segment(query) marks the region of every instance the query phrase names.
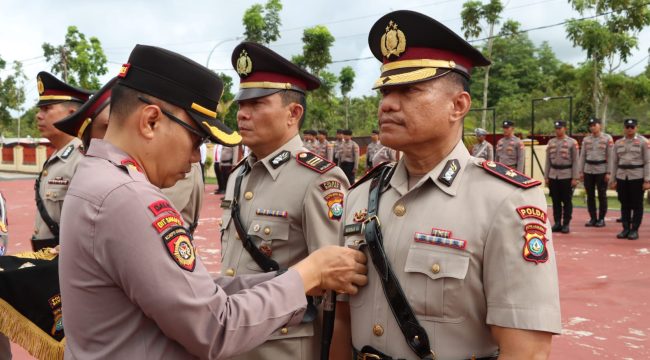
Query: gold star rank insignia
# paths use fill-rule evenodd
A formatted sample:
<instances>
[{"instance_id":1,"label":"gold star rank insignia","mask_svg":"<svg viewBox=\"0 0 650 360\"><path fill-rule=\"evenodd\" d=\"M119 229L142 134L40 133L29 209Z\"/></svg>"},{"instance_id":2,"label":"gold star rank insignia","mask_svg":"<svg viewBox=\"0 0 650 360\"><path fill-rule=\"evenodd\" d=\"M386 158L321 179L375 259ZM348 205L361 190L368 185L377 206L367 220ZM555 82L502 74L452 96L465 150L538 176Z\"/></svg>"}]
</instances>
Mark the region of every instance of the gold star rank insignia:
<instances>
[{"instance_id":1,"label":"gold star rank insignia","mask_svg":"<svg viewBox=\"0 0 650 360\"><path fill-rule=\"evenodd\" d=\"M248 54L246 50L242 50L242 51L237 61L236 66L238 74L242 76L246 76L251 73L252 69L252 61Z\"/></svg>"},{"instance_id":2,"label":"gold star rank insignia","mask_svg":"<svg viewBox=\"0 0 650 360\"><path fill-rule=\"evenodd\" d=\"M402 31L398 29L398 25L393 21L391 20L386 28L386 33L382 36L380 41L381 51L384 57L388 59L392 55L398 57L405 51L406 45L406 39L405 35Z\"/></svg>"}]
</instances>

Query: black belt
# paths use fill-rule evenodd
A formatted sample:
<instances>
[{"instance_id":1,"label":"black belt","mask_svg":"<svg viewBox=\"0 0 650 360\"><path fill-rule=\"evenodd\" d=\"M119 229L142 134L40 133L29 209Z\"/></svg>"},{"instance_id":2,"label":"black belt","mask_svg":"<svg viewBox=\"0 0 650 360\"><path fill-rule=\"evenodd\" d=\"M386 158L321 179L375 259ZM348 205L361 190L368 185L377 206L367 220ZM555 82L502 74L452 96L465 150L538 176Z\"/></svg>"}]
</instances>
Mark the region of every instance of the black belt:
<instances>
[{"instance_id":1,"label":"black belt","mask_svg":"<svg viewBox=\"0 0 650 360\"><path fill-rule=\"evenodd\" d=\"M585 160L586 163L592 165L606 164L607 160L597 160L599 161L593 160Z\"/></svg>"},{"instance_id":2,"label":"black belt","mask_svg":"<svg viewBox=\"0 0 650 360\"><path fill-rule=\"evenodd\" d=\"M556 169L569 169L573 167L573 165L572 164L566 165L560 165L552 164L551 162L550 166L551 168Z\"/></svg>"},{"instance_id":3,"label":"black belt","mask_svg":"<svg viewBox=\"0 0 650 360\"><path fill-rule=\"evenodd\" d=\"M644 164L641 164L637 165L618 165L618 168L621 169L632 169L643 168L644 166Z\"/></svg>"},{"instance_id":4,"label":"black belt","mask_svg":"<svg viewBox=\"0 0 650 360\"><path fill-rule=\"evenodd\" d=\"M356 350L358 349L353 349L353 359L356 360L405 360L401 358L394 358L383 353L377 350L372 347L367 345L363 347L361 351ZM466 360L495 360L498 358L498 354L485 357L472 357Z\"/></svg>"}]
</instances>

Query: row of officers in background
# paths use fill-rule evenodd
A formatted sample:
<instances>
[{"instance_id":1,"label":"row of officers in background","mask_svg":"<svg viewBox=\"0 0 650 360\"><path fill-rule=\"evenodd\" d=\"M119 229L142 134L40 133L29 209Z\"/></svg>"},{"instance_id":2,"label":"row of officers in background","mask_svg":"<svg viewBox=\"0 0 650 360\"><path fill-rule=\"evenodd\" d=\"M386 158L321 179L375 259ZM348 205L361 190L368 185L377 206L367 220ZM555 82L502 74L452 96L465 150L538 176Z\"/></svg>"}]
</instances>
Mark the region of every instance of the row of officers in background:
<instances>
[{"instance_id":1,"label":"row of officers in background","mask_svg":"<svg viewBox=\"0 0 650 360\"><path fill-rule=\"evenodd\" d=\"M584 226L591 227L604 227L608 205L606 193L608 187L616 189L621 206L621 221L623 228L616 238L634 240L639 238L638 232L643 216L643 193L650 188L650 144L644 136L637 134L637 119L624 119L624 136L615 142L611 136L602 131L600 119L592 118L588 120L590 134L583 139L581 152L578 142L566 134L566 122L557 120L554 124L556 136L548 141L546 152L544 175L553 204L554 225L551 230L555 232L569 233L573 207L572 202L573 192L579 181L584 182L590 219ZM487 131L479 128L475 131L478 140L472 149L472 155L500 162L520 172L524 172L524 145L521 139L513 135L514 122L503 121L503 137L497 142L496 151L486 139ZM598 206L596 202L596 193L598 198Z\"/></svg>"}]
</instances>

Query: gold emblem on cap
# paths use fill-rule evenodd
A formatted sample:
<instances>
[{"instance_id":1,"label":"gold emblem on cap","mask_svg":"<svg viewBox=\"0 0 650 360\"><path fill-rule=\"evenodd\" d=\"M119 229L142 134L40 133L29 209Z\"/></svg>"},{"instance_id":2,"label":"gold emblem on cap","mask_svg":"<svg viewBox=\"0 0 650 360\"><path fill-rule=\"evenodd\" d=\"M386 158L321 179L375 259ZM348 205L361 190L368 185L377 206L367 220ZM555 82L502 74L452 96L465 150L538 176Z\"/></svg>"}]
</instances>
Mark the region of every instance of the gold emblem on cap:
<instances>
[{"instance_id":1,"label":"gold emblem on cap","mask_svg":"<svg viewBox=\"0 0 650 360\"><path fill-rule=\"evenodd\" d=\"M406 38L403 32L398 29L398 25L393 21L391 20L386 28L386 32L382 37L380 43L382 53L384 57L388 58L392 55L398 57L405 51L406 45Z\"/></svg>"},{"instance_id":2,"label":"gold emblem on cap","mask_svg":"<svg viewBox=\"0 0 650 360\"><path fill-rule=\"evenodd\" d=\"M238 74L242 76L246 76L251 73L252 69L252 61L250 57L248 55L246 50L242 50L242 51L237 61L237 69Z\"/></svg>"},{"instance_id":3,"label":"gold emblem on cap","mask_svg":"<svg viewBox=\"0 0 650 360\"><path fill-rule=\"evenodd\" d=\"M40 75L37 79L37 87L39 94L43 94L44 90L44 85L40 77Z\"/></svg>"}]
</instances>

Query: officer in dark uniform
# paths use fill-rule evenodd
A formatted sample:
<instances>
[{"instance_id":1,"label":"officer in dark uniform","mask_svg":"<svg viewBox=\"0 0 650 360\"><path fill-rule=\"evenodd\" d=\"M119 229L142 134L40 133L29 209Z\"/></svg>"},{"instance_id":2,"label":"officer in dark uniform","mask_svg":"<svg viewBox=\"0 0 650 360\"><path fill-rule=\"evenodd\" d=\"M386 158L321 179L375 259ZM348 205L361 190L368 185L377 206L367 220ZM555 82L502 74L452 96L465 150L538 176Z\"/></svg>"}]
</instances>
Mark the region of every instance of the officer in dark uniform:
<instances>
[{"instance_id":1,"label":"officer in dark uniform","mask_svg":"<svg viewBox=\"0 0 650 360\"><path fill-rule=\"evenodd\" d=\"M643 216L643 191L650 189L650 153L648 140L637 134L637 119L624 119L624 136L615 142L612 154L612 166L611 173L615 178L611 186L616 188L621 206L621 214L623 229L616 237L620 239L638 240L638 232Z\"/></svg>"}]
</instances>

